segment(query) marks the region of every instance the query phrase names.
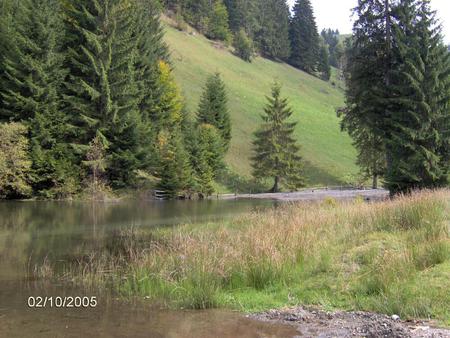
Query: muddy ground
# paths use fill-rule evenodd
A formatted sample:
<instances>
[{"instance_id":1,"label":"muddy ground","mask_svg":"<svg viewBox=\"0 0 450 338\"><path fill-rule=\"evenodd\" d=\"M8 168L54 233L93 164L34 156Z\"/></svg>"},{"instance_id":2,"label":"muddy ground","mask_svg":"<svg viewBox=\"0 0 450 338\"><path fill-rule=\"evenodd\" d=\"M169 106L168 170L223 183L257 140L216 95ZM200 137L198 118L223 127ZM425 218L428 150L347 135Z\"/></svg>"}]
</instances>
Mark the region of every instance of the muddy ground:
<instances>
[{"instance_id":1,"label":"muddy ground","mask_svg":"<svg viewBox=\"0 0 450 338\"><path fill-rule=\"evenodd\" d=\"M435 328L432 323L419 321L405 321L395 316L390 317L385 315L365 312L346 312L342 311L334 312L326 312L315 308L303 307L283 310L272 310L262 313L248 316L248 317L268 322L289 324L295 326L298 331L298 337L318 337L322 338L335 337L346 337L389 338L445 338L450 337L450 330Z\"/></svg>"}]
</instances>

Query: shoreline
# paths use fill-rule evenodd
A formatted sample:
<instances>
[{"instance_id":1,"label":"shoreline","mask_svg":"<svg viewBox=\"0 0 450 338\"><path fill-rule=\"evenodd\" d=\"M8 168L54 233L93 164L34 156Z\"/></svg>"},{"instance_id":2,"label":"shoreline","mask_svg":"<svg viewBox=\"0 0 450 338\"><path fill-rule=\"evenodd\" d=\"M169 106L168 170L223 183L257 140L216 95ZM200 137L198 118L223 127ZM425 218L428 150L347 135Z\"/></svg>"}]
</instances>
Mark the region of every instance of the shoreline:
<instances>
[{"instance_id":1,"label":"shoreline","mask_svg":"<svg viewBox=\"0 0 450 338\"><path fill-rule=\"evenodd\" d=\"M416 338L441 338L450 337L450 329L436 327L437 323L432 321L414 320L404 320L396 315L388 316L388 315L371 312L359 311L336 311L328 312L318 307L306 306L300 306L292 308L266 311L254 314L249 314L245 317L268 323L289 325L296 328L301 336L312 337L368 337L376 338L381 337L403 338L407 337Z\"/></svg>"},{"instance_id":2,"label":"shoreline","mask_svg":"<svg viewBox=\"0 0 450 338\"><path fill-rule=\"evenodd\" d=\"M341 189L343 190L334 189L320 188L318 189L311 188L296 192L290 192L250 194L220 194L215 198L219 200L261 199L292 202L299 201L316 201L331 198L338 200L347 200L361 197L365 200L382 200L389 197L389 191L382 189ZM209 198L214 200L214 197Z\"/></svg>"}]
</instances>

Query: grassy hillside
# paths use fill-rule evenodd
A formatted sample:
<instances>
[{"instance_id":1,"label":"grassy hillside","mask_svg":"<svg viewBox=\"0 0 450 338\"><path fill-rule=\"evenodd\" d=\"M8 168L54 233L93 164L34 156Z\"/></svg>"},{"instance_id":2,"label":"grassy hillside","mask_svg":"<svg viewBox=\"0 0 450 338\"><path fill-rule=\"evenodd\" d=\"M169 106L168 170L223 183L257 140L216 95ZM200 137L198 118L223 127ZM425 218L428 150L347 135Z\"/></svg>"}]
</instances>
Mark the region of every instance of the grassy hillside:
<instances>
[{"instance_id":1,"label":"grassy hillside","mask_svg":"<svg viewBox=\"0 0 450 338\"><path fill-rule=\"evenodd\" d=\"M233 126L233 140L226 160L230 167L239 175L250 176L251 170L250 163L252 134L260 122L259 117L266 102L265 95L269 94L271 84L275 78L283 84L283 94L289 98L294 111L294 119L299 121L296 133L302 146L302 154L307 163L306 168L308 185L338 184L344 177L357 172L355 164L355 151L348 136L340 131L335 109L343 105L343 94L342 90L287 65L262 58L258 58L251 63L247 63L235 56L228 50L198 34L191 35L168 26L166 30L166 39L171 49L176 79L183 91L190 111L195 112L206 79L209 74L217 71L221 73L226 84L229 96L229 105Z\"/></svg>"}]
</instances>

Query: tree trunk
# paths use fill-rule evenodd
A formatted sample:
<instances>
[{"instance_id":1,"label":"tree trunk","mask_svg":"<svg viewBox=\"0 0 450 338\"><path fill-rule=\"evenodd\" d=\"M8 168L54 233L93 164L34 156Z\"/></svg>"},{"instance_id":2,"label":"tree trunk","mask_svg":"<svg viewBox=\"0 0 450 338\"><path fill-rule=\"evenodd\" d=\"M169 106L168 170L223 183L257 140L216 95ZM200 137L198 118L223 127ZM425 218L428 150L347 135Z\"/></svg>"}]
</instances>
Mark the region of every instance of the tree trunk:
<instances>
[{"instance_id":1,"label":"tree trunk","mask_svg":"<svg viewBox=\"0 0 450 338\"><path fill-rule=\"evenodd\" d=\"M374 189L378 189L378 176L377 174L373 174L373 179L372 188Z\"/></svg>"},{"instance_id":2,"label":"tree trunk","mask_svg":"<svg viewBox=\"0 0 450 338\"><path fill-rule=\"evenodd\" d=\"M275 176L274 181L274 185L270 191L272 193L277 193L279 190L279 177L277 176Z\"/></svg>"}]
</instances>

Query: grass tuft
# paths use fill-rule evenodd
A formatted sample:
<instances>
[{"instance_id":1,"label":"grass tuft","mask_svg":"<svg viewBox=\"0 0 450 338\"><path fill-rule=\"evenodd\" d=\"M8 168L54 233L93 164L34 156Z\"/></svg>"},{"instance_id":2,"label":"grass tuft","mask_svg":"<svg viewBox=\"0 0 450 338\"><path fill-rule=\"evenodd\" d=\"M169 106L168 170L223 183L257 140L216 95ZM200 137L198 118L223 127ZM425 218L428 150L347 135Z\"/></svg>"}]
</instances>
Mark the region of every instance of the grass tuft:
<instances>
[{"instance_id":1,"label":"grass tuft","mask_svg":"<svg viewBox=\"0 0 450 338\"><path fill-rule=\"evenodd\" d=\"M103 253L92 255L89 259L66 266L65 274L78 282L110 287L127 296L144 296L172 307L199 309L222 307L253 311L298 304L318 304L329 308L360 309L411 317L435 318L450 324L450 274L450 238L449 234L450 216L450 190L418 192L389 201L367 204L362 202L291 204L263 212L256 212L232 221L212 225L182 226L171 229L160 229L149 234L132 231L121 233L113 240L114 248L107 245Z\"/></svg>"}]
</instances>

